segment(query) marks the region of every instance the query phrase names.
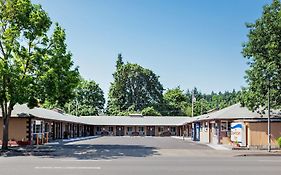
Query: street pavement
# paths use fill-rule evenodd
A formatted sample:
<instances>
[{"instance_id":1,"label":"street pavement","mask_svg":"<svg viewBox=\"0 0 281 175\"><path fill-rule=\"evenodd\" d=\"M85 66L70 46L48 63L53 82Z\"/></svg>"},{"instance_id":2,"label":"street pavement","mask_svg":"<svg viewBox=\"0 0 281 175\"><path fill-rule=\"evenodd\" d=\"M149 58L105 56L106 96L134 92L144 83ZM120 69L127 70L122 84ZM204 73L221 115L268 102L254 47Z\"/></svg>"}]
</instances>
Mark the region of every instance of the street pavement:
<instances>
[{"instance_id":1,"label":"street pavement","mask_svg":"<svg viewBox=\"0 0 281 175\"><path fill-rule=\"evenodd\" d=\"M61 145L48 146L40 147L37 152L33 152L28 156L11 155L0 157L0 175L6 175L17 174L24 175L37 174L44 175L58 173L61 175L74 175L81 174L85 175L102 174L106 175L127 174L142 175L147 174L160 175L204 174L213 175L217 174L238 175L267 175L280 174L281 156L242 156L255 152L215 150L205 145L194 143L190 141L171 138L149 137L103 137L93 139L74 142Z\"/></svg>"}]
</instances>

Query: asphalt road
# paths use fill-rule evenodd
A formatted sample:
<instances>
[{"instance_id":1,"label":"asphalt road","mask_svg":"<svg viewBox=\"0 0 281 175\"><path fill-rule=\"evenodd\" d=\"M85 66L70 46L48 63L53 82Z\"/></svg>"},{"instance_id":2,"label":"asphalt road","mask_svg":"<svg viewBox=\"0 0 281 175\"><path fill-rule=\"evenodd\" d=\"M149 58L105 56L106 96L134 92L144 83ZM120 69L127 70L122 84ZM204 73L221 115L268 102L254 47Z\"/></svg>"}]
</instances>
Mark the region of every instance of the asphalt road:
<instances>
[{"instance_id":1,"label":"asphalt road","mask_svg":"<svg viewBox=\"0 0 281 175\"><path fill-rule=\"evenodd\" d=\"M112 137L104 137L90 140L76 142L65 145L60 145L46 148L46 150L29 156L18 156L0 157L0 175L7 175L15 174L26 175L35 174L46 175L52 174L69 175L74 175L81 174L86 175L101 174L108 175L127 174L142 175L146 174L161 175L201 174L216 175L220 174L229 175L251 175L269 175L280 174L281 157L268 157L256 156L246 157L234 156L241 152L225 151L216 151L204 145L199 145L188 141L184 141L171 138ZM53 151L46 151L48 149Z\"/></svg>"}]
</instances>

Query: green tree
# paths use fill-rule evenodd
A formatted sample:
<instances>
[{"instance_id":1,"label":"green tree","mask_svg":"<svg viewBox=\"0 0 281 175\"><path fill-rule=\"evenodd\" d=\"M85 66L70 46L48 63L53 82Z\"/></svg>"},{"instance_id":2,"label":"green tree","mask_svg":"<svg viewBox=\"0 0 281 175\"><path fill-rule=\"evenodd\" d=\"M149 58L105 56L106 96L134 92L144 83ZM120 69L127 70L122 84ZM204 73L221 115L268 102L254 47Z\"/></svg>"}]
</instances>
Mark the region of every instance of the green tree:
<instances>
[{"instance_id":1,"label":"green tree","mask_svg":"<svg viewBox=\"0 0 281 175\"><path fill-rule=\"evenodd\" d=\"M162 98L163 86L159 81L159 77L149 69L146 69L137 64L132 64L130 63L124 64L122 60L122 56L119 54L117 62L116 71L113 75L115 81L111 85L109 92L109 97L107 109L107 113L111 115L117 115L121 112L128 111L128 110L133 111L140 111L146 107L153 106L162 102Z\"/></svg>"},{"instance_id":2,"label":"green tree","mask_svg":"<svg viewBox=\"0 0 281 175\"><path fill-rule=\"evenodd\" d=\"M194 103L194 116L205 114L210 108L209 106L210 104L203 98L202 98L198 100Z\"/></svg>"},{"instance_id":3,"label":"green tree","mask_svg":"<svg viewBox=\"0 0 281 175\"><path fill-rule=\"evenodd\" d=\"M149 107L144 108L141 112L143 116L160 116L161 114L155 109L153 109L155 108L151 106Z\"/></svg>"},{"instance_id":4,"label":"green tree","mask_svg":"<svg viewBox=\"0 0 281 175\"><path fill-rule=\"evenodd\" d=\"M187 90L185 94L187 98L187 105L184 110L187 116L191 116L192 112L192 105L191 101L192 95L193 92L196 99L194 103L194 116L197 116L203 114L208 113L208 111L218 110L237 103L241 93L234 90L231 92L227 91L218 93L212 92L209 94L202 93L195 88L191 91Z\"/></svg>"},{"instance_id":5,"label":"green tree","mask_svg":"<svg viewBox=\"0 0 281 175\"><path fill-rule=\"evenodd\" d=\"M95 81L92 81L82 80L78 86L75 90L75 97L70 102L65 105L65 111L67 111L74 115L81 116L88 116L99 115L99 113L101 113L104 108L105 100L103 91Z\"/></svg>"},{"instance_id":6,"label":"green tree","mask_svg":"<svg viewBox=\"0 0 281 175\"><path fill-rule=\"evenodd\" d=\"M3 126L3 137L2 150L8 149L8 135L9 121L14 105L18 103L22 104L27 102L29 107L33 107L47 100L61 104L65 102L72 93L72 89L78 81L78 70L71 68L73 64L71 58L71 54L66 51L65 38L65 33L63 29L56 24L55 30L51 38L46 35L49 30L52 23L46 12L42 9L40 5L32 4L30 0L6 0L0 2L0 102L2 114Z\"/></svg>"},{"instance_id":7,"label":"green tree","mask_svg":"<svg viewBox=\"0 0 281 175\"><path fill-rule=\"evenodd\" d=\"M272 4L264 6L262 16L253 23L247 24L247 28L249 28L248 38L247 42L243 44L243 56L248 59L249 63L249 68L246 72L246 80L248 84L247 89L243 92L244 98L242 98L242 103L252 110L255 110L260 107L267 106L268 87L270 87L270 95L272 107L277 108L281 108L281 54L280 50L281 46L281 4L279 0L273 0Z\"/></svg>"},{"instance_id":8,"label":"green tree","mask_svg":"<svg viewBox=\"0 0 281 175\"><path fill-rule=\"evenodd\" d=\"M185 113L185 109L187 105L187 97L180 88L181 87L178 87L173 89L169 89L163 94L164 104L163 115L174 116L181 116L186 115Z\"/></svg>"}]
</instances>

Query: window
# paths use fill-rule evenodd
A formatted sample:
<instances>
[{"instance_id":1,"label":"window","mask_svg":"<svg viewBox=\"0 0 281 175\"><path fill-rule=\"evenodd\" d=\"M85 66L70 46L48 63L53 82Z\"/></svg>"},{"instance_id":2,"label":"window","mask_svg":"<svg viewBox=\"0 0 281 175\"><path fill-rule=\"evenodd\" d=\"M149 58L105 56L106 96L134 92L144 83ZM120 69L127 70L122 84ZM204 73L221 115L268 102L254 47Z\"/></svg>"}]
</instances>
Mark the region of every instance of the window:
<instances>
[{"instance_id":1,"label":"window","mask_svg":"<svg viewBox=\"0 0 281 175\"><path fill-rule=\"evenodd\" d=\"M163 132L164 131L164 127L158 127L158 132Z\"/></svg>"},{"instance_id":2,"label":"window","mask_svg":"<svg viewBox=\"0 0 281 175\"><path fill-rule=\"evenodd\" d=\"M144 127L139 127L139 132L144 132Z\"/></svg>"},{"instance_id":3,"label":"window","mask_svg":"<svg viewBox=\"0 0 281 175\"><path fill-rule=\"evenodd\" d=\"M176 127L171 127L171 132L176 132Z\"/></svg>"},{"instance_id":4,"label":"window","mask_svg":"<svg viewBox=\"0 0 281 175\"><path fill-rule=\"evenodd\" d=\"M228 122L221 122L221 131L227 131L228 129Z\"/></svg>"},{"instance_id":5,"label":"window","mask_svg":"<svg viewBox=\"0 0 281 175\"><path fill-rule=\"evenodd\" d=\"M35 120L33 123L33 133L42 133L43 126L41 121Z\"/></svg>"},{"instance_id":6,"label":"window","mask_svg":"<svg viewBox=\"0 0 281 175\"><path fill-rule=\"evenodd\" d=\"M113 132L113 127L109 127L109 132Z\"/></svg>"},{"instance_id":7,"label":"window","mask_svg":"<svg viewBox=\"0 0 281 175\"><path fill-rule=\"evenodd\" d=\"M132 127L128 127L127 130L128 132L132 132Z\"/></svg>"},{"instance_id":8,"label":"window","mask_svg":"<svg viewBox=\"0 0 281 175\"><path fill-rule=\"evenodd\" d=\"M47 123L45 123L45 132L50 132L49 124Z\"/></svg>"},{"instance_id":9,"label":"window","mask_svg":"<svg viewBox=\"0 0 281 175\"><path fill-rule=\"evenodd\" d=\"M208 122L204 122L204 128L208 128Z\"/></svg>"}]
</instances>

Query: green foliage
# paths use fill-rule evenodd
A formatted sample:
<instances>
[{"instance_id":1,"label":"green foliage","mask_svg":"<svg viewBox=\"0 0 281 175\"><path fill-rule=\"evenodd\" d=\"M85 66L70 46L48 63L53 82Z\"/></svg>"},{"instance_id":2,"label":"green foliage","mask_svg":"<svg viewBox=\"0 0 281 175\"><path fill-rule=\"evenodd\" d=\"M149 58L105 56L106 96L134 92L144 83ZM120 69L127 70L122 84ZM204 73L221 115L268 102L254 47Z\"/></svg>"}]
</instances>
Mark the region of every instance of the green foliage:
<instances>
[{"instance_id":1,"label":"green foliage","mask_svg":"<svg viewBox=\"0 0 281 175\"><path fill-rule=\"evenodd\" d=\"M252 110L256 110L258 108L262 106L266 106L268 92L268 88L270 85L271 103L272 107L277 109L281 107L281 62L281 56L280 52L281 44L281 4L279 0L273 0L272 4L264 6L263 12L262 16L253 23L247 24L247 28L249 28L248 40L243 46L243 56L249 60L249 68L246 72L246 80L248 84L248 88L243 91L243 95L240 99L242 104L243 104Z\"/></svg>"},{"instance_id":2,"label":"green foliage","mask_svg":"<svg viewBox=\"0 0 281 175\"><path fill-rule=\"evenodd\" d=\"M141 111L141 112L143 116L160 116L161 115L158 111L153 108L155 107L147 107L145 108Z\"/></svg>"},{"instance_id":3,"label":"green foliage","mask_svg":"<svg viewBox=\"0 0 281 175\"><path fill-rule=\"evenodd\" d=\"M62 105L71 97L72 91L78 82L78 77L79 73L77 68L72 69L73 63L71 58L71 54L67 51L65 41L65 32L57 23L53 34L50 38L47 34L52 23L46 12L38 5L32 4L30 0L6 0L0 2L0 102L5 128L8 128L10 115L14 105L17 103L28 103L28 107L33 107L47 100ZM7 138L8 134L3 133L3 148L7 149Z\"/></svg>"},{"instance_id":4,"label":"green foliage","mask_svg":"<svg viewBox=\"0 0 281 175\"><path fill-rule=\"evenodd\" d=\"M102 90L99 86L95 81L91 81L85 80L81 78L79 83L77 87L74 90L74 95L71 100L67 103L62 107L61 107L56 104L49 101L47 101L42 105L46 108L52 109L56 108L60 108L61 109L67 113L78 116L93 116L98 115L103 112L105 101L104 94Z\"/></svg>"},{"instance_id":5,"label":"green foliage","mask_svg":"<svg viewBox=\"0 0 281 175\"><path fill-rule=\"evenodd\" d=\"M156 75L151 70L145 69L138 65L129 63L124 64L121 54L119 53L116 64L116 71L113 75L114 77L114 81L111 85L109 93L109 97L107 109L107 115L128 115L131 113L140 113L140 110L145 115L154 115L177 116L191 116L192 108L191 98L193 93L197 100L194 103L194 116L197 116L206 113L211 110L221 109L234 104L238 102L237 98L240 93L237 93L234 89L232 92L216 93L212 92L211 94L203 94L195 88L191 91L187 90L186 93L178 87L173 89L168 89L162 96L163 88Z\"/></svg>"},{"instance_id":6,"label":"green foliage","mask_svg":"<svg viewBox=\"0 0 281 175\"><path fill-rule=\"evenodd\" d=\"M162 111L163 115L172 116L181 116L185 115L185 112L184 112L186 105L187 107L187 102L188 98L187 97L180 88L181 87L178 87L174 89L169 89L163 94L164 103Z\"/></svg>"},{"instance_id":7,"label":"green foliage","mask_svg":"<svg viewBox=\"0 0 281 175\"><path fill-rule=\"evenodd\" d=\"M78 86L75 90L75 97L70 102L65 105L65 110L74 115L81 116L87 116L100 115L98 114L102 112L105 103L104 94L101 88L93 81L82 80Z\"/></svg>"},{"instance_id":8,"label":"green foliage","mask_svg":"<svg viewBox=\"0 0 281 175\"><path fill-rule=\"evenodd\" d=\"M38 92L44 92L37 95L42 99L46 99L50 102L56 105L62 109L66 102L67 102L74 97L74 90L77 86L79 82L79 75L78 68L72 69L73 63L72 58L72 54L67 51L67 47L65 43L66 38L65 31L57 23L55 26L54 33L50 39L48 50L48 66L42 65L39 73L40 77L42 83Z\"/></svg>"},{"instance_id":9,"label":"green foliage","mask_svg":"<svg viewBox=\"0 0 281 175\"><path fill-rule=\"evenodd\" d=\"M122 60L122 56L119 54L116 66L116 71L113 75L114 81L111 85L109 93L109 97L107 109L107 113L111 115L117 115L121 112L128 111L140 111L146 107L153 106L162 102L162 98L163 86L159 81L159 77L150 70L144 68L137 64L132 64L130 63L124 64Z\"/></svg>"},{"instance_id":10,"label":"green foliage","mask_svg":"<svg viewBox=\"0 0 281 175\"><path fill-rule=\"evenodd\" d=\"M194 104L194 116L200 115L209 112L207 111L223 109L224 108L237 103L238 102L238 98L237 98L239 93L234 90L232 92L226 91L222 93L222 92L217 93L211 92L211 94L204 94L200 92L195 88L192 90L194 91L194 95L196 99L196 101ZM190 97L191 99L192 95L192 91L187 91L186 95Z\"/></svg>"},{"instance_id":11,"label":"green foliage","mask_svg":"<svg viewBox=\"0 0 281 175\"><path fill-rule=\"evenodd\" d=\"M281 138L280 136L277 140L277 142L280 148L281 148Z\"/></svg>"}]
</instances>

